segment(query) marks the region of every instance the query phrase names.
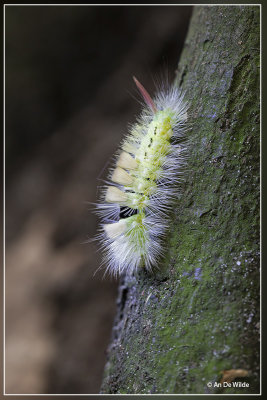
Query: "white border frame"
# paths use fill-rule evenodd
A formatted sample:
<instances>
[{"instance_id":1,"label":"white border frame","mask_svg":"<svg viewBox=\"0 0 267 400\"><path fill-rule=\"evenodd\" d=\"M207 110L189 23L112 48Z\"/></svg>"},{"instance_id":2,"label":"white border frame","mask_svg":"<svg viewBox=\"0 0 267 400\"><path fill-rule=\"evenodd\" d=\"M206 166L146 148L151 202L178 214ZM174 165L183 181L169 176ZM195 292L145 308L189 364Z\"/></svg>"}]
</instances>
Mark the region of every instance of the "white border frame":
<instances>
[{"instance_id":1,"label":"white border frame","mask_svg":"<svg viewBox=\"0 0 267 400\"><path fill-rule=\"evenodd\" d=\"M87 396L96 396L100 397L115 396L189 396L257 396L262 395L262 260L260 256L260 339L260 393L256 394L172 394L167 394L163 393L159 394L99 394L78 394L74 393L62 394L34 394L6 393L5 390L5 310L5 8L15 6L99 6L170 6L224 6L260 6L260 216L261 218L262 214L262 145L261 147L262 139L262 4L228 4L224 3L212 4L161 4L138 4L133 4L4 4L3 21L3 396ZM262 254L262 240L261 236L262 228L262 222L260 218L260 255Z\"/></svg>"}]
</instances>

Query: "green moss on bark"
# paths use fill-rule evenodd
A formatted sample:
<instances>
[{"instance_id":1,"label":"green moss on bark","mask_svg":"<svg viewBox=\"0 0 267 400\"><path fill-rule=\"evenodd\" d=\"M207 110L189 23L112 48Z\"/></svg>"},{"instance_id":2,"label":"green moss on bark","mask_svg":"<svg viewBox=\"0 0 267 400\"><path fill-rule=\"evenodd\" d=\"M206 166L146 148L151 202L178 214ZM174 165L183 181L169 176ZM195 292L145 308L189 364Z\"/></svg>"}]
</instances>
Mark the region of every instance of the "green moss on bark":
<instances>
[{"instance_id":1,"label":"green moss on bark","mask_svg":"<svg viewBox=\"0 0 267 400\"><path fill-rule=\"evenodd\" d=\"M259 148L260 144L259 125L259 7L254 6L195 7L183 53L179 65L176 84L186 91L186 96L190 104L189 156L188 173L182 189L183 194L173 210L173 221L167 243L168 250L159 270L152 275L141 270L136 276L124 277L121 282L117 313L101 393L198 393L211 393L236 394L259 393ZM250 384L248 388L208 388L206 382L219 382L222 370L242 368L250 371L249 377L243 380Z\"/></svg>"}]
</instances>

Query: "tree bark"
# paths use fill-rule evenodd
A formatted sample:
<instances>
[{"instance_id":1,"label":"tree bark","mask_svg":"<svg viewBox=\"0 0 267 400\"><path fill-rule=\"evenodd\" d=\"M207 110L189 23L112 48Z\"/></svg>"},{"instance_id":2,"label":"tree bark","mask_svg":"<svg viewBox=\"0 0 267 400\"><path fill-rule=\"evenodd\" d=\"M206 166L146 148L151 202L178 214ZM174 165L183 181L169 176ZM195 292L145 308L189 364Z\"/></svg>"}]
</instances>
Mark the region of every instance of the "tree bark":
<instances>
[{"instance_id":1,"label":"tree bark","mask_svg":"<svg viewBox=\"0 0 267 400\"><path fill-rule=\"evenodd\" d=\"M188 171L182 189L182 196L178 199L173 211L173 221L166 243L167 253L158 270L153 275L141 270L134 276L124 276L120 283L117 312L102 385L101 393L140 393L192 394L233 393L238 394L259 393L259 294L260 290L259 257L260 151L259 115L260 53L260 14L259 6L217 6L209 7L197 6L194 10L184 48L179 65L175 84L185 91L190 105L189 116L189 150ZM238 380L247 383L249 387L215 387L222 377L222 370L243 369L248 371L248 376Z\"/></svg>"}]
</instances>

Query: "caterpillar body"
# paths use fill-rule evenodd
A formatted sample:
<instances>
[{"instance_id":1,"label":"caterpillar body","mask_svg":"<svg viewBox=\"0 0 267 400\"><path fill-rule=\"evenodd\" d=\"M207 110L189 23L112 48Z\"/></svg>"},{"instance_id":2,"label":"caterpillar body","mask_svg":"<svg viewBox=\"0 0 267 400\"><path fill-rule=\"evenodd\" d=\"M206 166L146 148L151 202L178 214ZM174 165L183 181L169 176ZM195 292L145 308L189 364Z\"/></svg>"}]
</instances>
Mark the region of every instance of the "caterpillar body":
<instances>
[{"instance_id":1,"label":"caterpillar body","mask_svg":"<svg viewBox=\"0 0 267 400\"><path fill-rule=\"evenodd\" d=\"M144 110L122 143L116 159L115 165L110 171L108 184L102 188L102 196L97 208L102 220L99 235L104 251L103 261L107 267L107 271L114 275L119 275L125 272L132 273L140 267L150 270L157 265L164 250L163 240L169 224L171 206L179 194L179 184L186 161L186 147L185 132L188 106L179 90L174 87L166 88L158 92L153 100L138 80L133 78L145 102Z\"/></svg>"}]
</instances>

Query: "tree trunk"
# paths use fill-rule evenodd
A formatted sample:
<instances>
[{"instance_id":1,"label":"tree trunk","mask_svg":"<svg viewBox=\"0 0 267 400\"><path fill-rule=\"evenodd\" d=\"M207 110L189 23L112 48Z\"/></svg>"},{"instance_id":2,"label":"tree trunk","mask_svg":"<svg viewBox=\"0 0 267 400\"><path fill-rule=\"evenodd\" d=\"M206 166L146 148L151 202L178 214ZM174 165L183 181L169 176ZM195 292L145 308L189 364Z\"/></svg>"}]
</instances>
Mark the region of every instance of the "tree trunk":
<instances>
[{"instance_id":1,"label":"tree trunk","mask_svg":"<svg viewBox=\"0 0 267 400\"><path fill-rule=\"evenodd\" d=\"M120 283L117 312L102 385L101 393L148 393L185 394L234 393L238 394L259 393L259 288L260 284L259 265L259 188L260 138L259 129L260 35L259 31L260 17L259 6L217 6L209 7L197 6L194 10L178 70L176 84L186 91L186 97L190 105L189 115L190 127L188 132L189 148L188 173L182 188L182 195L175 206L172 224L166 246L168 250L164 260L157 271L152 275L142 270L134 276L125 276ZM245 382L247 387L216 387L222 377L222 370L241 369L248 371L248 377L238 378L233 382Z\"/></svg>"}]
</instances>

